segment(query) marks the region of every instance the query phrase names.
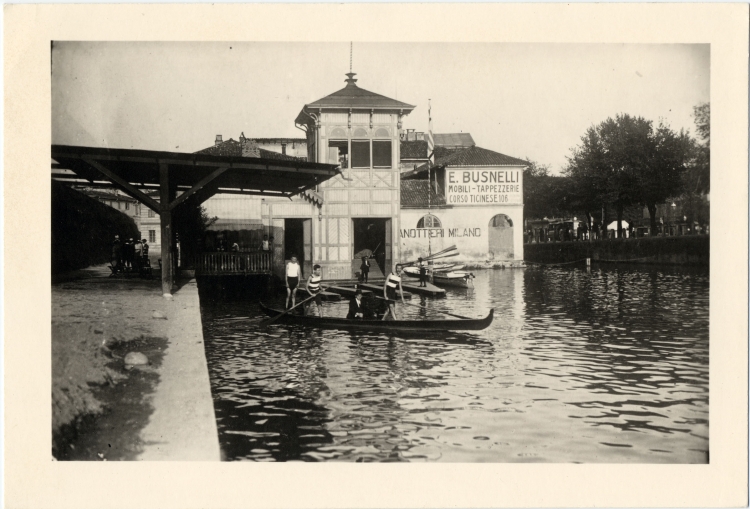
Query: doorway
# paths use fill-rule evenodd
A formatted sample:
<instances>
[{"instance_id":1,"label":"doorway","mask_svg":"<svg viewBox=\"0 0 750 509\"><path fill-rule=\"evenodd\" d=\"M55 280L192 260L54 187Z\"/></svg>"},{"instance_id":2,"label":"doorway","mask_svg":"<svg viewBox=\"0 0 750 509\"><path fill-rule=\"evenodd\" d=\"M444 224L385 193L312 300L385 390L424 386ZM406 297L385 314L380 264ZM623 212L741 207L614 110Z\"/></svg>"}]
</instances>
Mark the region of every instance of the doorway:
<instances>
[{"instance_id":1,"label":"doorway","mask_svg":"<svg viewBox=\"0 0 750 509\"><path fill-rule=\"evenodd\" d=\"M501 260L509 260L514 258L514 250L513 225L512 221L507 215L501 214L496 214L490 221L488 226L489 234L489 252L492 259Z\"/></svg>"},{"instance_id":2,"label":"doorway","mask_svg":"<svg viewBox=\"0 0 750 509\"><path fill-rule=\"evenodd\" d=\"M357 262L366 254L373 257L378 266L379 270L384 274L388 269L386 259L390 259L390 247L386 242L386 232L390 219L384 218L353 218L353 245L354 257L353 268L359 269ZM374 267L371 270L372 277L376 277Z\"/></svg>"},{"instance_id":3,"label":"doorway","mask_svg":"<svg viewBox=\"0 0 750 509\"><path fill-rule=\"evenodd\" d=\"M307 277L312 271L311 240L312 240L311 229L311 219L294 219L288 218L284 220L284 236L283 240L284 252L284 260L287 261L293 256L297 257L299 264L302 268L303 274Z\"/></svg>"}]
</instances>

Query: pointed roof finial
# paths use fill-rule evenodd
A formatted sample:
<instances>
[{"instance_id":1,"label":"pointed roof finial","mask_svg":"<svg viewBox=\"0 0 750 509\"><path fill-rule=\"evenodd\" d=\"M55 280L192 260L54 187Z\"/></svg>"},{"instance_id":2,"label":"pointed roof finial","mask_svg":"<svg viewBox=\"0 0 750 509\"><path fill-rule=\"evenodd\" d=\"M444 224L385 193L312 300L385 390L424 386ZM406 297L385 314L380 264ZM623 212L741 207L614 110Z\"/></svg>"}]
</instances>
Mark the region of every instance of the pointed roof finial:
<instances>
[{"instance_id":1,"label":"pointed roof finial","mask_svg":"<svg viewBox=\"0 0 750 509\"><path fill-rule=\"evenodd\" d=\"M350 42L350 72L345 74L349 78L345 80L347 83L347 87L352 86L356 86L355 84L357 80L353 77L357 74L352 72L352 62L353 48L353 44L354 43Z\"/></svg>"}]
</instances>

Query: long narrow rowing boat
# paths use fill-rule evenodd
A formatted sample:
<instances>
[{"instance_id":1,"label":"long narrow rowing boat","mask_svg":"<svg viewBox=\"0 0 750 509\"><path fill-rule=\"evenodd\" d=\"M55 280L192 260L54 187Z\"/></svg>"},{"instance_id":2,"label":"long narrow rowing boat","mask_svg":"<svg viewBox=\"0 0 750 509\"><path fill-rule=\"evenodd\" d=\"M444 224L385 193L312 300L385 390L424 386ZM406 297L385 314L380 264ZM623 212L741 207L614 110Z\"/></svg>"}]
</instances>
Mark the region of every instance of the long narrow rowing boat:
<instances>
[{"instance_id":1,"label":"long narrow rowing boat","mask_svg":"<svg viewBox=\"0 0 750 509\"><path fill-rule=\"evenodd\" d=\"M278 319L277 323L296 324L319 328L353 330L386 331L390 332L407 331L434 331L449 330L453 331L468 330L482 330L488 327L493 321L494 310L491 309L486 317L478 319L451 319L429 320L396 320L386 321L375 319L351 319L331 317L303 316L289 313ZM267 307L261 301L260 306L263 312L272 317L276 316L284 311Z\"/></svg>"}]
</instances>

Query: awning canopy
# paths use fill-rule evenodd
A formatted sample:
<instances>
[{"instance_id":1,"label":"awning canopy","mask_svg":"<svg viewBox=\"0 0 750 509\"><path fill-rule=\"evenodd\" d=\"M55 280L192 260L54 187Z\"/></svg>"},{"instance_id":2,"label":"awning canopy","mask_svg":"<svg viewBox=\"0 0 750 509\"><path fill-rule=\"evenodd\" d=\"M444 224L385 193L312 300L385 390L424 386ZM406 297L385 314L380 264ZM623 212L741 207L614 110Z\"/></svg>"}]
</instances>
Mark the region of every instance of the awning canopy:
<instances>
[{"instance_id":1,"label":"awning canopy","mask_svg":"<svg viewBox=\"0 0 750 509\"><path fill-rule=\"evenodd\" d=\"M131 194L122 181L137 189L158 188L160 184L160 166L168 165L170 185L183 192L190 190L201 184L191 195L205 188L211 189L211 193L203 192L203 201L215 193L248 194L290 197L301 193L338 174L337 166L303 161L225 156L127 149L113 149L93 147L52 145L53 179L86 185L116 185Z\"/></svg>"},{"instance_id":2,"label":"awning canopy","mask_svg":"<svg viewBox=\"0 0 750 509\"><path fill-rule=\"evenodd\" d=\"M217 193L291 197L302 193L308 200L321 201L311 188L339 174L338 166L297 160L179 153L142 150L52 145L52 179L89 186L115 186L159 214L161 231L162 289L164 295L170 298L176 270L172 249L175 239L171 220L174 209L186 203L200 204ZM146 193L146 189L158 189L158 200Z\"/></svg>"}]
</instances>

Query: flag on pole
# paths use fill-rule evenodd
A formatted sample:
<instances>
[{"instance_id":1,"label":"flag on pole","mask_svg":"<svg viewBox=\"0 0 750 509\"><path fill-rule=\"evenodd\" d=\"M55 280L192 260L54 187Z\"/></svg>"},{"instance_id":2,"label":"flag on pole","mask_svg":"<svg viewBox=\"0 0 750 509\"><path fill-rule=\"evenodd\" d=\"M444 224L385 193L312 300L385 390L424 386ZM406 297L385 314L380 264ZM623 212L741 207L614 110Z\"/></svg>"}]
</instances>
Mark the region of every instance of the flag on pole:
<instances>
[{"instance_id":1,"label":"flag on pole","mask_svg":"<svg viewBox=\"0 0 750 509\"><path fill-rule=\"evenodd\" d=\"M431 104L428 98L428 118L429 116L427 141L428 145L428 157L430 166L434 166L434 140L432 130Z\"/></svg>"}]
</instances>

